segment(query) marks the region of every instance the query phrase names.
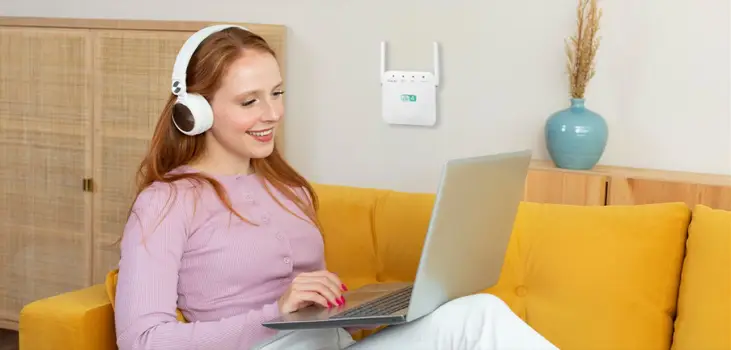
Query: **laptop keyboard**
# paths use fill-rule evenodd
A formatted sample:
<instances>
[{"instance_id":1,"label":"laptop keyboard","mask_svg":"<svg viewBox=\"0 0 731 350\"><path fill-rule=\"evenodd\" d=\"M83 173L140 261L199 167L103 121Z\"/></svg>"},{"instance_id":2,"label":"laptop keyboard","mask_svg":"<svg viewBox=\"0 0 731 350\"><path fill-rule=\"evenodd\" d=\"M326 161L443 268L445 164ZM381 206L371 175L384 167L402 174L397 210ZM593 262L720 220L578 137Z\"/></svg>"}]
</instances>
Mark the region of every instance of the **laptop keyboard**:
<instances>
[{"instance_id":1,"label":"laptop keyboard","mask_svg":"<svg viewBox=\"0 0 731 350\"><path fill-rule=\"evenodd\" d=\"M408 306L412 292L413 286L409 286L387 295L360 305L354 308L332 316L331 319L349 318L356 317L381 316L388 315L405 308Z\"/></svg>"}]
</instances>

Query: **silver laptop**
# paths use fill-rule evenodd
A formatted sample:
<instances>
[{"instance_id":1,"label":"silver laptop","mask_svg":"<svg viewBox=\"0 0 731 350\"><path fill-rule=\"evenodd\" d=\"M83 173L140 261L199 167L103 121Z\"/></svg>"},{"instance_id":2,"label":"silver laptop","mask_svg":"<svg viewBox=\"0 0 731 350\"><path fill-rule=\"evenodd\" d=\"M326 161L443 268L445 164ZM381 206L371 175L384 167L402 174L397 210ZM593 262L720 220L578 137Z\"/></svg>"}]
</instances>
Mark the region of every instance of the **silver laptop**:
<instances>
[{"instance_id":1,"label":"silver laptop","mask_svg":"<svg viewBox=\"0 0 731 350\"><path fill-rule=\"evenodd\" d=\"M262 324L267 327L280 330L391 325L407 323L429 314L443 304L453 299L477 293L497 284L519 204L523 197L525 182L531 157L531 150L451 160L447 162L443 170L421 256L414 282L376 283L345 292L346 304L332 308L326 308L316 305L283 315Z\"/></svg>"}]
</instances>

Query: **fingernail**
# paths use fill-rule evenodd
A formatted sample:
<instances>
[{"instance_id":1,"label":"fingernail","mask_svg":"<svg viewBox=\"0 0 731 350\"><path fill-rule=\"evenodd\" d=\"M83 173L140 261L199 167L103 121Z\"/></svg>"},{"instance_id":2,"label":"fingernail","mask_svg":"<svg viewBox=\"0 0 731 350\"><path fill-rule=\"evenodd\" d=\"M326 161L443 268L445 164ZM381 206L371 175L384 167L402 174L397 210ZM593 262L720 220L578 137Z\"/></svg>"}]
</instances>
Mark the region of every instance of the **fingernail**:
<instances>
[{"instance_id":1,"label":"fingernail","mask_svg":"<svg viewBox=\"0 0 731 350\"><path fill-rule=\"evenodd\" d=\"M334 306L329 300L328 303L328 307L331 308Z\"/></svg>"},{"instance_id":2,"label":"fingernail","mask_svg":"<svg viewBox=\"0 0 731 350\"><path fill-rule=\"evenodd\" d=\"M347 291L348 289L346 285L345 284L341 284L341 288L343 291Z\"/></svg>"},{"instance_id":3,"label":"fingernail","mask_svg":"<svg viewBox=\"0 0 731 350\"><path fill-rule=\"evenodd\" d=\"M339 298L337 299L336 300L337 305L342 305L341 301Z\"/></svg>"},{"instance_id":4,"label":"fingernail","mask_svg":"<svg viewBox=\"0 0 731 350\"><path fill-rule=\"evenodd\" d=\"M341 300L344 305L345 302L345 297L343 296L341 296Z\"/></svg>"}]
</instances>

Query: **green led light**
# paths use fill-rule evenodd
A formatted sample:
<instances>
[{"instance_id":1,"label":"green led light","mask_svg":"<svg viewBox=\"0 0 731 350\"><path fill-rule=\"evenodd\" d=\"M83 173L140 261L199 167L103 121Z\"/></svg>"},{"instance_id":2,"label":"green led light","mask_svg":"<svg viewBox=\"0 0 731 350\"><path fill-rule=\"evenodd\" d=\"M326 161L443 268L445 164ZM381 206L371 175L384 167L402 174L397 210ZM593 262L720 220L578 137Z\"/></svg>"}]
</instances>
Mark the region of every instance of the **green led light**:
<instances>
[{"instance_id":1,"label":"green led light","mask_svg":"<svg viewBox=\"0 0 731 350\"><path fill-rule=\"evenodd\" d=\"M404 94L403 93L400 97L402 102L416 102L417 98L416 95Z\"/></svg>"}]
</instances>

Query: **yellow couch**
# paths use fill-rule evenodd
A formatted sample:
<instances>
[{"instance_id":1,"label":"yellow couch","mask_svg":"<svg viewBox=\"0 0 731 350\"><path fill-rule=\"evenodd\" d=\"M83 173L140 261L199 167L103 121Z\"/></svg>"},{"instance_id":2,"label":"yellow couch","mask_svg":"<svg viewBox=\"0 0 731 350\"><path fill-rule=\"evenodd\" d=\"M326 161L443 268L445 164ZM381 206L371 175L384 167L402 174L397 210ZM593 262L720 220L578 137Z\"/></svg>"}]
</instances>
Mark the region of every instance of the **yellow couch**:
<instances>
[{"instance_id":1,"label":"yellow couch","mask_svg":"<svg viewBox=\"0 0 731 350\"><path fill-rule=\"evenodd\" d=\"M591 207L521 203L499 284L485 291L502 297L521 318L562 349L653 349L696 350L731 349L731 213L700 206L692 209L681 203L607 207ZM432 194L413 194L382 190L320 185L316 189L321 200L320 216L323 223L328 267L342 276L347 284L354 287L378 281L410 281L414 277L434 198ZM116 349L110 295L114 290L113 272L107 286L98 285L31 303L22 310L20 321L21 350L73 349L82 350Z\"/></svg>"}]
</instances>

